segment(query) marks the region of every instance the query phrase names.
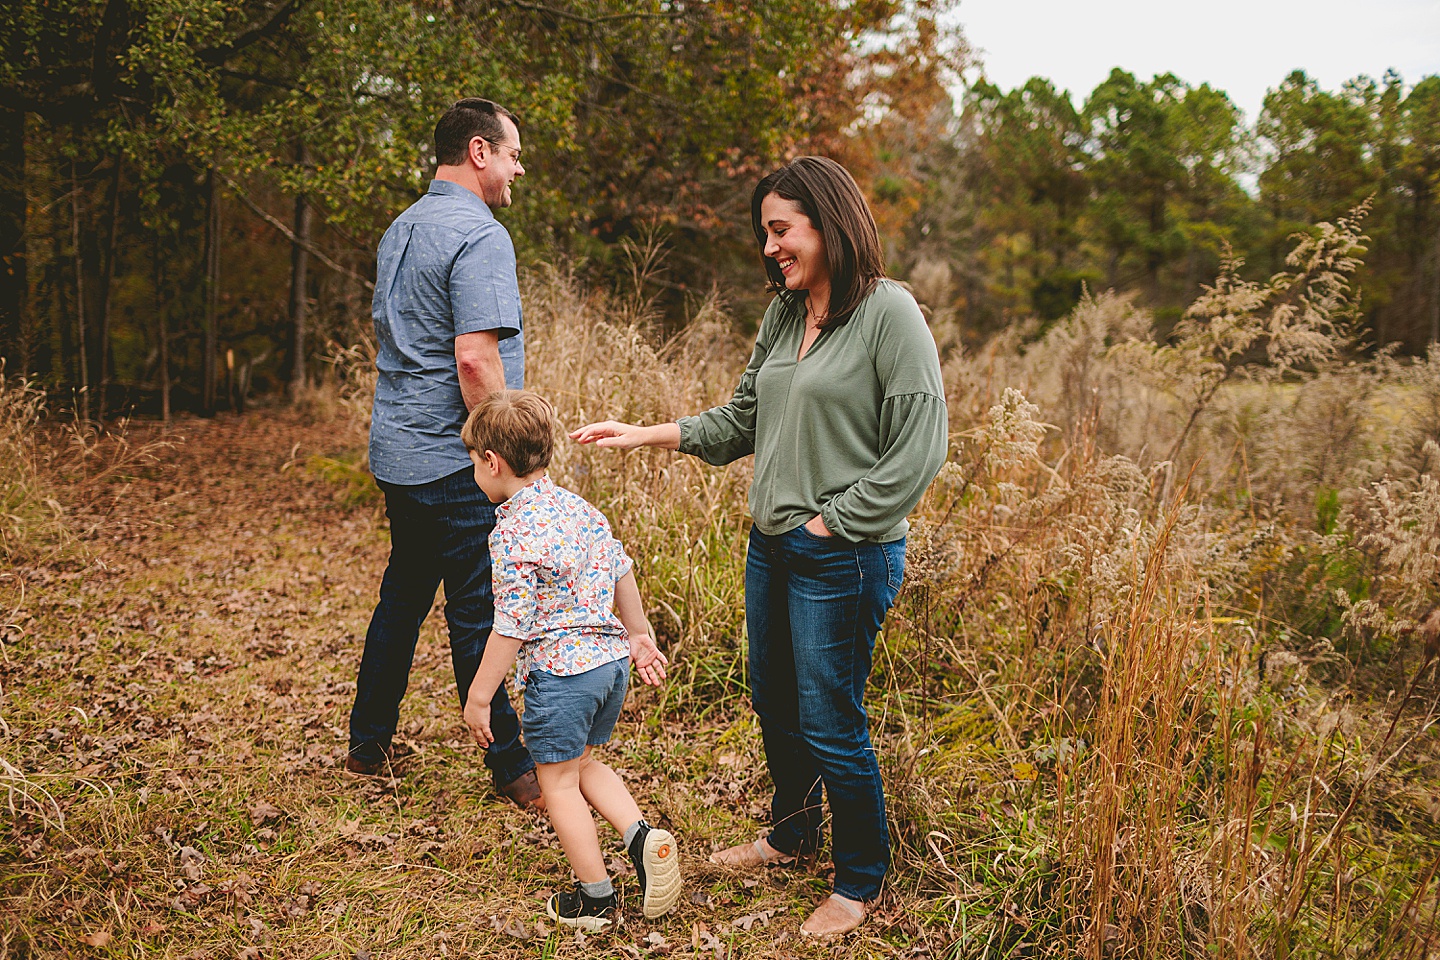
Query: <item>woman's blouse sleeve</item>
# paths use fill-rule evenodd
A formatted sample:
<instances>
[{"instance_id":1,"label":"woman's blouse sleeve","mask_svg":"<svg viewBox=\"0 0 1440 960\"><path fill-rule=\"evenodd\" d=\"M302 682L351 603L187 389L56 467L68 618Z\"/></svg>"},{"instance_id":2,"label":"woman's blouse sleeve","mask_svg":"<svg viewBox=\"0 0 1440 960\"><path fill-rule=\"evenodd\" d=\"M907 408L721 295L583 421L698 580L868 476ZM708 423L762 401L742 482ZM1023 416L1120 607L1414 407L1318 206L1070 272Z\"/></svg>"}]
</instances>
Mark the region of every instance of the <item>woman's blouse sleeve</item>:
<instances>
[{"instance_id":1,"label":"woman's blouse sleeve","mask_svg":"<svg viewBox=\"0 0 1440 960\"><path fill-rule=\"evenodd\" d=\"M694 455L713 465L723 465L754 453L757 412L756 377L768 354L772 319L776 307L772 305L762 322L751 357L729 402L694 416L679 418L680 452Z\"/></svg>"},{"instance_id":2,"label":"woman's blouse sleeve","mask_svg":"<svg viewBox=\"0 0 1440 960\"><path fill-rule=\"evenodd\" d=\"M948 457L948 418L937 348L920 311L911 296L897 297L878 326L873 357L882 395L879 422L879 456L873 468L849 488L822 505L820 515L829 531L854 542L881 537L914 508Z\"/></svg>"}]
</instances>

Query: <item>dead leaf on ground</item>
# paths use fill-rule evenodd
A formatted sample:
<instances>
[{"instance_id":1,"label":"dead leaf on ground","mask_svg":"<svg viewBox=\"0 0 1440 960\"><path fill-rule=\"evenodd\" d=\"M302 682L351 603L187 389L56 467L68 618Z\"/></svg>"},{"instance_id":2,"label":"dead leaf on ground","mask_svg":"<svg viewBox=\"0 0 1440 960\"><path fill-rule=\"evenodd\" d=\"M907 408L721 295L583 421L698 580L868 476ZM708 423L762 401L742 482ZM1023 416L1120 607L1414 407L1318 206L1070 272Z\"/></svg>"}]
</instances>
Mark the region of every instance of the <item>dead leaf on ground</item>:
<instances>
[{"instance_id":1,"label":"dead leaf on ground","mask_svg":"<svg viewBox=\"0 0 1440 960\"><path fill-rule=\"evenodd\" d=\"M742 916L732 921L734 927L747 932L757 923L762 926L768 925L769 920L774 916L777 911L773 909L768 909Z\"/></svg>"},{"instance_id":2,"label":"dead leaf on ground","mask_svg":"<svg viewBox=\"0 0 1440 960\"><path fill-rule=\"evenodd\" d=\"M96 948L103 948L109 945L113 941L113 936L108 930L100 930L91 933L81 938L83 943Z\"/></svg>"},{"instance_id":3,"label":"dead leaf on ground","mask_svg":"<svg viewBox=\"0 0 1440 960\"><path fill-rule=\"evenodd\" d=\"M250 809L250 816L253 824L259 826L267 822L278 819L284 816L283 812L277 807L267 801L261 801Z\"/></svg>"},{"instance_id":4,"label":"dead leaf on ground","mask_svg":"<svg viewBox=\"0 0 1440 960\"><path fill-rule=\"evenodd\" d=\"M191 846L182 846L178 854L182 871L188 880L196 881L201 878L203 871L203 865L206 859L201 852Z\"/></svg>"}]
</instances>

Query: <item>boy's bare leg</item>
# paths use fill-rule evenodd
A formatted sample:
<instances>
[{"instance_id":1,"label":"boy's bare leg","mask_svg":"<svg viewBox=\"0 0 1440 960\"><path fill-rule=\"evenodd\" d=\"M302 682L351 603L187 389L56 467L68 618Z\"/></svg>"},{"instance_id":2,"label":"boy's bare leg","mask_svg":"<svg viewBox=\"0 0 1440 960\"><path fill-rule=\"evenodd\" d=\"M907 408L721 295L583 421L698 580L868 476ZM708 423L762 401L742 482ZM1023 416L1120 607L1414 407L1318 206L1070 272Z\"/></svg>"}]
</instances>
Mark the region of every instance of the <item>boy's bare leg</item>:
<instances>
[{"instance_id":1,"label":"boy's bare leg","mask_svg":"<svg viewBox=\"0 0 1440 960\"><path fill-rule=\"evenodd\" d=\"M597 883L604 881L608 875L590 807L581 787L581 768L585 757L559 763L537 765L536 770L549 818L575 875L583 883Z\"/></svg>"},{"instance_id":2,"label":"boy's bare leg","mask_svg":"<svg viewBox=\"0 0 1440 960\"><path fill-rule=\"evenodd\" d=\"M585 752L579 760L580 767L579 788L588 804L611 824L614 829L623 836L628 828L637 821L642 819L642 814L620 777L604 763L592 757L591 748L587 746Z\"/></svg>"}]
</instances>

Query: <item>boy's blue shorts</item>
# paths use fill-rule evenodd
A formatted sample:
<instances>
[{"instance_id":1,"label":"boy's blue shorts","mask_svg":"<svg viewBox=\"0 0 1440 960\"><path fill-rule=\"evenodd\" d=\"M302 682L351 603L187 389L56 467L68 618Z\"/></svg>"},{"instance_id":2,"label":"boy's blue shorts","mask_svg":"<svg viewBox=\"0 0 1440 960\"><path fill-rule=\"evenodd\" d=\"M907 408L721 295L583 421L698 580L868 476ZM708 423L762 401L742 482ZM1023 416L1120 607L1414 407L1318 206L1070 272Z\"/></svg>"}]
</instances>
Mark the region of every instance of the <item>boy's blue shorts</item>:
<instances>
[{"instance_id":1,"label":"boy's blue shorts","mask_svg":"<svg viewBox=\"0 0 1440 960\"><path fill-rule=\"evenodd\" d=\"M524 690L524 710L521 721L525 744L536 763L546 764L566 762L582 756L586 747L608 743L622 708L628 684L630 660L623 658L574 676L559 676L535 670L529 673Z\"/></svg>"}]
</instances>

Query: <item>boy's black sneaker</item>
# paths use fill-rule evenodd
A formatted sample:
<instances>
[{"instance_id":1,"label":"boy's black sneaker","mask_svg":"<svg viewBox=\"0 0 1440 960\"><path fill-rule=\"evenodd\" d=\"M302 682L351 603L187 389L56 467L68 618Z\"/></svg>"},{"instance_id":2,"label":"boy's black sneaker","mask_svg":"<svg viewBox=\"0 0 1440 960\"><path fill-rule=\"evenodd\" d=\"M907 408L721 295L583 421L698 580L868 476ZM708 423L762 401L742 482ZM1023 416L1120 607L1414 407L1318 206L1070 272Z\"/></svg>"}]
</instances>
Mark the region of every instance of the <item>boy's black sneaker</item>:
<instances>
[{"instance_id":1,"label":"boy's black sneaker","mask_svg":"<svg viewBox=\"0 0 1440 960\"><path fill-rule=\"evenodd\" d=\"M682 890L682 879L676 840L669 831L651 827L643 821L627 850L634 865L641 890L643 916L653 919L662 916L674 909L680 898Z\"/></svg>"},{"instance_id":2,"label":"boy's black sneaker","mask_svg":"<svg viewBox=\"0 0 1440 960\"><path fill-rule=\"evenodd\" d=\"M573 889L555 894L548 901L546 910L549 917L558 924L591 933L599 932L613 922L611 917L617 905L617 898L613 892L605 897L595 898L585 894L577 880Z\"/></svg>"}]
</instances>

